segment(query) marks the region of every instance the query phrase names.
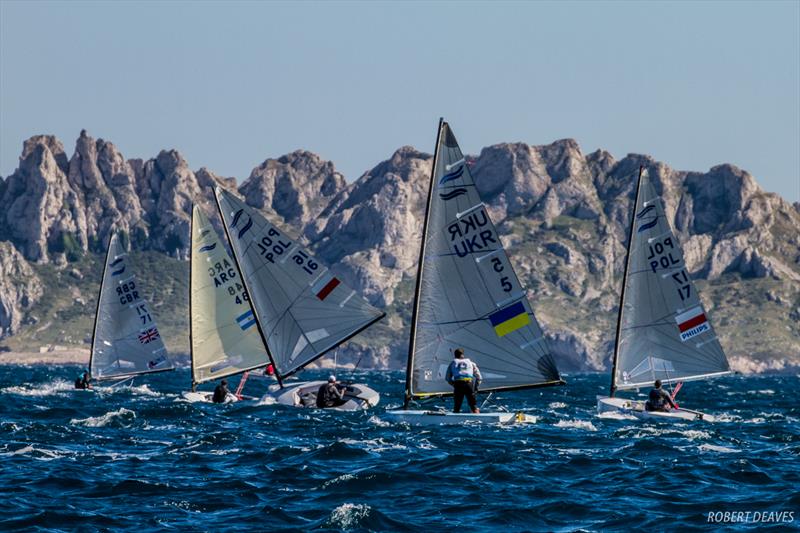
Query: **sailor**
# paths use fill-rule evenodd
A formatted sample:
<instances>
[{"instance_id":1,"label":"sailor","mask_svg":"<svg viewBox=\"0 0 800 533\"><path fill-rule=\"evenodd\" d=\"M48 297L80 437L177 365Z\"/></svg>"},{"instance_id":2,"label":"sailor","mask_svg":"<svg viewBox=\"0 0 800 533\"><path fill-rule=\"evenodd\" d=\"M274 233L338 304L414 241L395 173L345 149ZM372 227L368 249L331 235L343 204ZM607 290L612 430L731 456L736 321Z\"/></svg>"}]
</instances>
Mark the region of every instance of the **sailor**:
<instances>
[{"instance_id":1,"label":"sailor","mask_svg":"<svg viewBox=\"0 0 800 533\"><path fill-rule=\"evenodd\" d=\"M273 376L275 375L275 371L274 366L271 362L265 367L264 374L266 376Z\"/></svg>"},{"instance_id":2,"label":"sailor","mask_svg":"<svg viewBox=\"0 0 800 533\"><path fill-rule=\"evenodd\" d=\"M223 379L216 387L213 393L212 401L215 403L225 403L227 396L230 392L227 386L228 383L226 379Z\"/></svg>"},{"instance_id":3,"label":"sailor","mask_svg":"<svg viewBox=\"0 0 800 533\"><path fill-rule=\"evenodd\" d=\"M344 393L338 384L335 376L331 375L328 379L327 383L323 384L319 389L317 393L316 404L318 408L327 408L336 407L342 405L347 402L344 399Z\"/></svg>"},{"instance_id":4,"label":"sailor","mask_svg":"<svg viewBox=\"0 0 800 533\"><path fill-rule=\"evenodd\" d=\"M92 388L91 383L91 378L89 372L84 372L82 376L77 377L74 385L75 389L79 389L84 390Z\"/></svg>"},{"instance_id":5,"label":"sailor","mask_svg":"<svg viewBox=\"0 0 800 533\"><path fill-rule=\"evenodd\" d=\"M447 370L446 377L447 382L454 388L454 412L459 414L465 395L472 413L480 413L476 400L476 394L479 385L482 379L478 366L469 359L464 357L464 350L458 347L454 352L454 359L450 364Z\"/></svg>"},{"instance_id":6,"label":"sailor","mask_svg":"<svg viewBox=\"0 0 800 533\"><path fill-rule=\"evenodd\" d=\"M653 411L668 412L670 408L677 409L678 407L674 402L670 394L663 390L661 380L656 380L654 384L655 388L650 391L648 400L645 405L647 411Z\"/></svg>"}]
</instances>

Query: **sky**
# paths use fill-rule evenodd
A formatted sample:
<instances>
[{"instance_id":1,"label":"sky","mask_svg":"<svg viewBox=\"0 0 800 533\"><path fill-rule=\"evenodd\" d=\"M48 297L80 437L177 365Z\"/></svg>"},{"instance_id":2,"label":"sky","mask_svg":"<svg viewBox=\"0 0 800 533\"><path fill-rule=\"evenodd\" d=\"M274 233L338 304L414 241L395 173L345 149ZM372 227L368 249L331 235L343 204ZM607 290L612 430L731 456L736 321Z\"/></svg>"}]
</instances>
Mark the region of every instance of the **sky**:
<instances>
[{"instance_id":1,"label":"sky","mask_svg":"<svg viewBox=\"0 0 800 533\"><path fill-rule=\"evenodd\" d=\"M647 153L677 169L704 171L719 163L732 163L752 173L764 188L794 202L800 200L800 2L537 2L533 3L316 2L24 2L0 0L0 175L7 176L16 168L24 139L36 134L56 134L71 156L80 129L115 143L126 157L153 158L161 149L178 148L194 170L204 166L219 174L244 180L261 161L302 147L330 160L351 181L407 144L432 153L438 117L447 118L466 153L478 153L482 147L502 142L545 144L566 137L576 138L585 154L602 147L619 159L630 153Z\"/></svg>"}]
</instances>

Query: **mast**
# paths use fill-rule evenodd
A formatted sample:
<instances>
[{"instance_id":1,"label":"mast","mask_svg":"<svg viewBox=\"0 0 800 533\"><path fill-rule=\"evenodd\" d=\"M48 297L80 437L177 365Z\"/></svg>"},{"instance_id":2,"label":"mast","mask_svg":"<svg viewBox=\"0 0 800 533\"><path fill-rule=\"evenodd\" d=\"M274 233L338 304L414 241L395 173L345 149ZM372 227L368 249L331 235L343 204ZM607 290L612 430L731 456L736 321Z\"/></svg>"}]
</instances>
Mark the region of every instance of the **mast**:
<instances>
[{"instance_id":1,"label":"mast","mask_svg":"<svg viewBox=\"0 0 800 533\"><path fill-rule=\"evenodd\" d=\"M189 305L187 313L187 316L189 324L190 358L191 368L191 391L195 393L197 384L195 381L195 368L193 344L192 305L193 296L192 292L193 262L193 254L195 227L194 203L192 203L192 215L190 227L190 241L189 259L190 263L189 278Z\"/></svg>"},{"instance_id":2,"label":"mast","mask_svg":"<svg viewBox=\"0 0 800 533\"><path fill-rule=\"evenodd\" d=\"M283 380L271 352L265 335L263 331L257 311L251 300L252 293L247 285L246 278L240 265L238 259L234 246L231 244L231 248L232 256L242 280L242 283L248 295L248 302L256 322L256 326L269 359L275 370L275 375L280 387L283 388ZM214 190L214 196L224 231L229 243L233 242L229 233L218 197L216 187Z\"/></svg>"},{"instance_id":3,"label":"mast","mask_svg":"<svg viewBox=\"0 0 800 533\"><path fill-rule=\"evenodd\" d=\"M614 397L616 390L616 371L619 352L619 344L621 332L623 308L625 292L628 270L630 262L630 252L632 243L636 217L636 211L638 204L641 182L644 166L640 164L637 182L636 193L634 198L629 231L622 285L619 304L615 343L612 365L610 392L610 396Z\"/></svg>"},{"instance_id":4,"label":"mast","mask_svg":"<svg viewBox=\"0 0 800 533\"><path fill-rule=\"evenodd\" d=\"M440 117L437 133L435 149L429 184L429 188L423 225L414 296L414 301L410 333L410 339L406 375L406 386L404 404L404 409L408 407L409 402L411 399L411 374L413 370L413 361L415 349L415 342L419 305L419 296L421 287L422 275L426 244L428 224L429 220L432 198L434 181L440 149L441 131L445 123L443 117Z\"/></svg>"},{"instance_id":5,"label":"mast","mask_svg":"<svg viewBox=\"0 0 800 533\"><path fill-rule=\"evenodd\" d=\"M92 368L92 364L95 348L97 332L97 327L99 311L103 292L106 269L107 269L109 254L110 254L111 242L113 238L114 226L112 223L106 254L101 275L101 282L98 294L95 316L94 317L93 332L89 363L89 373L91 378Z\"/></svg>"}]
</instances>

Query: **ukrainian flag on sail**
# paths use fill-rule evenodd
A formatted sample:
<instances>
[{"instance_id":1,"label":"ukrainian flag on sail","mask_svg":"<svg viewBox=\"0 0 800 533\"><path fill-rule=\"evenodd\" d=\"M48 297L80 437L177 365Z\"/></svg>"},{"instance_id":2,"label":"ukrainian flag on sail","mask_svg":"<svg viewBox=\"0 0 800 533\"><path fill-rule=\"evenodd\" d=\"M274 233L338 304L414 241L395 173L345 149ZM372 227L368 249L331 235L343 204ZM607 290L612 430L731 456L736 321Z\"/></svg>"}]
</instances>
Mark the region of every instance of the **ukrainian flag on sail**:
<instances>
[{"instance_id":1,"label":"ukrainian flag on sail","mask_svg":"<svg viewBox=\"0 0 800 533\"><path fill-rule=\"evenodd\" d=\"M502 337L531 323L530 318L522 302L520 301L489 315L489 319L497 335Z\"/></svg>"}]
</instances>

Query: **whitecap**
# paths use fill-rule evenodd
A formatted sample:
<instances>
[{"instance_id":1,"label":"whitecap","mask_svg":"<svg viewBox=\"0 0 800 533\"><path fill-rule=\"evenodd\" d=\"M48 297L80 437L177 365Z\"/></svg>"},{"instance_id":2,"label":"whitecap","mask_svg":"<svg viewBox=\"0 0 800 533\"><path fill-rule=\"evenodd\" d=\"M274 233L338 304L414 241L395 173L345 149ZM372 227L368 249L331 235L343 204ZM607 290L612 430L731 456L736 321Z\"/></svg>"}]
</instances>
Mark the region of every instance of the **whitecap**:
<instances>
[{"instance_id":1,"label":"whitecap","mask_svg":"<svg viewBox=\"0 0 800 533\"><path fill-rule=\"evenodd\" d=\"M567 407L567 404L562 402L551 402L548 406L549 408L554 409L562 409Z\"/></svg>"},{"instance_id":2,"label":"whitecap","mask_svg":"<svg viewBox=\"0 0 800 533\"><path fill-rule=\"evenodd\" d=\"M597 429L592 422L584 420L559 420L555 425L555 427L566 428L582 429L588 431L597 431Z\"/></svg>"},{"instance_id":3,"label":"whitecap","mask_svg":"<svg viewBox=\"0 0 800 533\"><path fill-rule=\"evenodd\" d=\"M103 415L96 417L89 417L85 419L72 419L69 423L74 424L83 425L89 427L103 427L116 419L131 421L136 417L134 412L125 408L121 408L117 410L108 412Z\"/></svg>"},{"instance_id":4,"label":"whitecap","mask_svg":"<svg viewBox=\"0 0 800 533\"><path fill-rule=\"evenodd\" d=\"M0 393L39 397L52 395L61 392L70 390L74 390L74 384L62 379L58 379L51 382L32 385L28 384L19 386L11 386L0 389Z\"/></svg>"},{"instance_id":5,"label":"whitecap","mask_svg":"<svg viewBox=\"0 0 800 533\"><path fill-rule=\"evenodd\" d=\"M353 445L371 452L376 452L378 453L389 450L408 450L408 447L402 444L390 443L382 438L362 440L359 440L346 438L344 439L340 439L340 442L351 445Z\"/></svg>"},{"instance_id":6,"label":"whitecap","mask_svg":"<svg viewBox=\"0 0 800 533\"><path fill-rule=\"evenodd\" d=\"M328 522L331 526L345 530L356 527L361 520L369 515L371 509L370 505L362 504L344 503L333 510L328 520Z\"/></svg>"},{"instance_id":7,"label":"whitecap","mask_svg":"<svg viewBox=\"0 0 800 533\"><path fill-rule=\"evenodd\" d=\"M56 451L38 448L31 445L27 445L22 448L8 452L4 452L0 453L1 456L31 455L33 459L43 461L51 461L63 456L64 454Z\"/></svg>"},{"instance_id":8,"label":"whitecap","mask_svg":"<svg viewBox=\"0 0 800 533\"><path fill-rule=\"evenodd\" d=\"M391 425L390 423L386 421L379 418L378 416L372 415L368 420L368 422L376 426L381 427L390 427Z\"/></svg>"},{"instance_id":9,"label":"whitecap","mask_svg":"<svg viewBox=\"0 0 800 533\"><path fill-rule=\"evenodd\" d=\"M728 447L709 444L703 444L699 446L698 445L698 449L702 451L706 451L722 453L741 453L741 450L736 449Z\"/></svg>"}]
</instances>

